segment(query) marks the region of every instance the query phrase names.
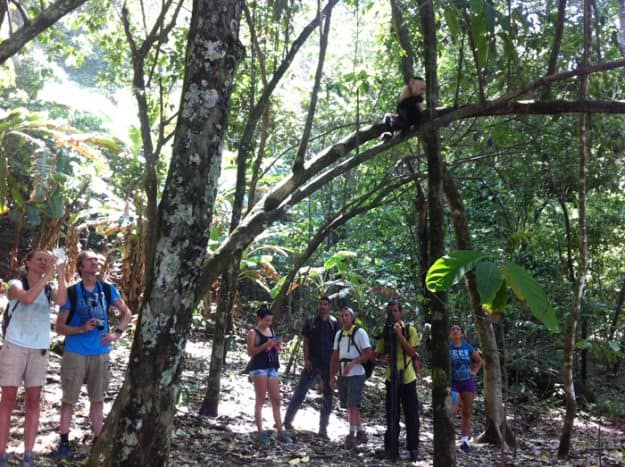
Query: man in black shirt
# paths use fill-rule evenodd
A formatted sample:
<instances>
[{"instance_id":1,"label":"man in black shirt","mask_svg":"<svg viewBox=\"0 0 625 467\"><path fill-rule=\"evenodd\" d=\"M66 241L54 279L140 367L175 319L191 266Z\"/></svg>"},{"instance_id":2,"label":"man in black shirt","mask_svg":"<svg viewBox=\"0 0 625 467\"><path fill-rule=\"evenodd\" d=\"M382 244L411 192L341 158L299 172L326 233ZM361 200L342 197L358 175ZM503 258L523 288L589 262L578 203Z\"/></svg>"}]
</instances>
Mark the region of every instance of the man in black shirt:
<instances>
[{"instance_id":1,"label":"man in black shirt","mask_svg":"<svg viewBox=\"0 0 625 467\"><path fill-rule=\"evenodd\" d=\"M333 351L333 343L335 335L339 328L337 319L330 315L330 302L328 297L324 296L319 299L317 305L317 316L307 320L302 331L303 339L304 368L286 412L284 426L288 429L292 429L292 422L307 393L317 376L322 377L323 389L323 402L320 409L319 435L327 439L327 427L332 406L333 391L329 384L330 374L330 364Z\"/></svg>"}]
</instances>

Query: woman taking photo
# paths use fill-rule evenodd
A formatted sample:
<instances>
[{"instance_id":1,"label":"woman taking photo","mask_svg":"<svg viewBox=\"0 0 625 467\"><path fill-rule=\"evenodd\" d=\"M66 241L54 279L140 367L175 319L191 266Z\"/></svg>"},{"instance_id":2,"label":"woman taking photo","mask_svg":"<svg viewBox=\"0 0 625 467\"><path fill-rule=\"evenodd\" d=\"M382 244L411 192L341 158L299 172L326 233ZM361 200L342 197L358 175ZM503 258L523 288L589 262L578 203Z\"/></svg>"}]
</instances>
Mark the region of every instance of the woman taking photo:
<instances>
[{"instance_id":1,"label":"woman taking photo","mask_svg":"<svg viewBox=\"0 0 625 467\"><path fill-rule=\"evenodd\" d=\"M258 441L262 444L271 444L271 439L268 433L263 430L262 410L267 392L268 393L278 434L277 439L282 442L290 442L290 438L283 429L280 410L280 382L278 374L279 362L278 356L281 346L281 338L273 334L272 326L273 315L269 307L262 305L257 311L258 322L256 327L250 330L247 335L247 353L252 358L249 374L255 388L255 419L258 431Z\"/></svg>"}]
</instances>

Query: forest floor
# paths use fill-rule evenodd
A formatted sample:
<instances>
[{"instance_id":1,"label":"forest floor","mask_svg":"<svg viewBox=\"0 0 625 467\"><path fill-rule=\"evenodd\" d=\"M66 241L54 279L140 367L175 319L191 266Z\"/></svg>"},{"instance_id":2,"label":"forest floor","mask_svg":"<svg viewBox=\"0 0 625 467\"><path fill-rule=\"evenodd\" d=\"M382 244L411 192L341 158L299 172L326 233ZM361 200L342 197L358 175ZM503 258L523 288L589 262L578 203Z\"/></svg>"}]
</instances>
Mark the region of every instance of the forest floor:
<instances>
[{"instance_id":1,"label":"forest floor","mask_svg":"<svg viewBox=\"0 0 625 467\"><path fill-rule=\"evenodd\" d=\"M254 391L246 376L239 374L247 361L239 340L239 350L231 351L221 379L222 390L218 417L212 418L199 416L198 412L203 400L210 356L210 343L193 335L188 342L186 359L172 440L169 465L174 466L271 464L324 466L335 465L391 465L391 463L377 459L374 452L383 448L384 422L384 387L380 368L366 384L362 418L370 439L366 445L360 445L352 452L342 448L347 428L344 411L340 410L337 403L330 420L329 441L317 438L319 394L312 389L294 421L293 444L278 443L260 451L255 442L255 427L253 414ZM518 448L504 452L493 446L473 443L471 453L457 452L457 466L608 466L625 465L625 420L612 420L592 415L580 409L577 417L570 459L559 461L556 456L564 405L555 403L556 398L542 403L534 402L515 408L509 423L517 438ZM39 436L35 448L38 466L57 466L54 454L58 441L58 423L61 392L59 374L60 358L52 353L47 384L44 389ZM410 464L407 460L396 464L432 466L433 437L430 387L426 370L417 383L421 406L420 461ZM72 457L64 465L83 466L92 444L89 423L87 398L84 392L75 411L71 434ZM129 352L129 336L124 336L112 353L113 375L105 406L107 414L123 381L124 370ZM14 414L8 451L15 454L11 465L16 465L22 453L21 434L23 419L21 396ZM472 435L477 436L483 428L484 411L481 391L476 398ZM283 376L281 385L283 414L296 380L296 376ZM272 427L271 411L267 403L264 412L265 428ZM406 438L402 427L399 444ZM402 457L407 459L407 451L402 451ZM457 431L460 420L456 419Z\"/></svg>"}]
</instances>

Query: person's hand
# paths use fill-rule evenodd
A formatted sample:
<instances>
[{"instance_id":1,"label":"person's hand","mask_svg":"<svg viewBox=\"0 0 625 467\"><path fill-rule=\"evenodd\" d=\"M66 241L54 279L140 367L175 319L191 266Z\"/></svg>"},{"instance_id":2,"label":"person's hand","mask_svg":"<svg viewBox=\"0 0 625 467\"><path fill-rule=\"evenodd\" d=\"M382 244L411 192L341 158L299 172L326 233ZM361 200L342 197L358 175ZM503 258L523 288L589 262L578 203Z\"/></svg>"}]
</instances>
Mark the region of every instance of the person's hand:
<instances>
[{"instance_id":1,"label":"person's hand","mask_svg":"<svg viewBox=\"0 0 625 467\"><path fill-rule=\"evenodd\" d=\"M397 322L393 324L393 329L398 336L401 336L402 334L402 328L401 323Z\"/></svg>"},{"instance_id":2,"label":"person's hand","mask_svg":"<svg viewBox=\"0 0 625 467\"><path fill-rule=\"evenodd\" d=\"M415 373L418 375L422 369L423 366L421 358L417 356L415 356L413 360L414 364Z\"/></svg>"},{"instance_id":3,"label":"person's hand","mask_svg":"<svg viewBox=\"0 0 625 467\"><path fill-rule=\"evenodd\" d=\"M274 348L279 352L281 351L282 339L283 338L274 336L272 339Z\"/></svg>"},{"instance_id":4,"label":"person's hand","mask_svg":"<svg viewBox=\"0 0 625 467\"><path fill-rule=\"evenodd\" d=\"M312 369L312 363L309 359L305 359L304 364L304 370L307 371L311 371Z\"/></svg>"},{"instance_id":5,"label":"person's hand","mask_svg":"<svg viewBox=\"0 0 625 467\"><path fill-rule=\"evenodd\" d=\"M89 318L91 319L87 320L81 328L83 332L88 332L96 328L98 323L96 318Z\"/></svg>"},{"instance_id":6,"label":"person's hand","mask_svg":"<svg viewBox=\"0 0 625 467\"><path fill-rule=\"evenodd\" d=\"M45 272L46 276L50 278L54 274L56 263L56 257L49 253L46 253L46 263Z\"/></svg>"},{"instance_id":7,"label":"person's hand","mask_svg":"<svg viewBox=\"0 0 625 467\"><path fill-rule=\"evenodd\" d=\"M102 345L107 345L111 344L119 339L120 335L116 332L110 332L102 335L102 339L101 341Z\"/></svg>"},{"instance_id":8,"label":"person's hand","mask_svg":"<svg viewBox=\"0 0 625 467\"><path fill-rule=\"evenodd\" d=\"M348 376L351 370L354 366L355 364L353 360L349 362L348 362L343 371L343 376Z\"/></svg>"},{"instance_id":9,"label":"person's hand","mask_svg":"<svg viewBox=\"0 0 625 467\"><path fill-rule=\"evenodd\" d=\"M337 380L336 376L331 376L329 383L329 384L332 389L336 389L337 387Z\"/></svg>"},{"instance_id":10,"label":"person's hand","mask_svg":"<svg viewBox=\"0 0 625 467\"><path fill-rule=\"evenodd\" d=\"M391 363L390 362L390 356L389 354L385 354L377 357L378 360L383 362L387 364Z\"/></svg>"}]
</instances>

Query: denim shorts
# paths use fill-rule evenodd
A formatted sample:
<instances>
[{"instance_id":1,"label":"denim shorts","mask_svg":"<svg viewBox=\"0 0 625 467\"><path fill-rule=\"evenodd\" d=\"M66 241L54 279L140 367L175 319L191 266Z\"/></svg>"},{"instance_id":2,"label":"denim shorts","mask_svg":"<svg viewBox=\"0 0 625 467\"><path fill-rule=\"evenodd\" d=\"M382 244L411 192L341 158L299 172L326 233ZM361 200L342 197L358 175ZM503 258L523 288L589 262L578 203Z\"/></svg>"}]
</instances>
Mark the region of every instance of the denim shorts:
<instances>
[{"instance_id":1,"label":"denim shorts","mask_svg":"<svg viewBox=\"0 0 625 467\"><path fill-rule=\"evenodd\" d=\"M252 377L261 376L265 376L268 378L278 378L278 370L275 368L269 368L265 369L260 369L252 370L249 372L249 376Z\"/></svg>"}]
</instances>

